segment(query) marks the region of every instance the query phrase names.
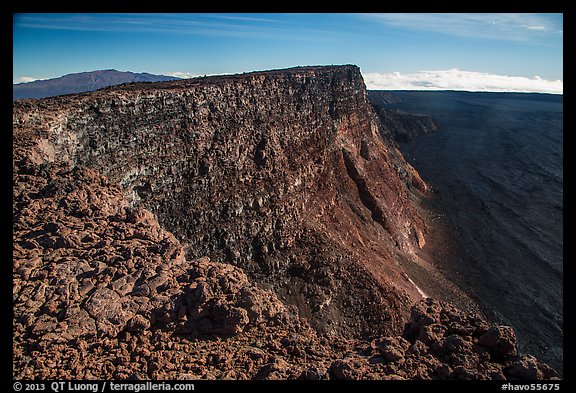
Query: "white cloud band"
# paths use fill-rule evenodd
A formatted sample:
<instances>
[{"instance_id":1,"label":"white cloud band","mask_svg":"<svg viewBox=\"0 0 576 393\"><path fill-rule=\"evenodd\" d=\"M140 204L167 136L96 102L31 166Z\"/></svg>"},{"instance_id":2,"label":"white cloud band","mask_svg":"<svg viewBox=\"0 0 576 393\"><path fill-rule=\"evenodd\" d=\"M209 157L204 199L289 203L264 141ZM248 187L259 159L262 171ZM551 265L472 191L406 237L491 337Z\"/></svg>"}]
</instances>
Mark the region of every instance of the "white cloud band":
<instances>
[{"instance_id":1,"label":"white cloud band","mask_svg":"<svg viewBox=\"0 0 576 393\"><path fill-rule=\"evenodd\" d=\"M162 74L164 75L171 76L184 79L194 78L197 77L202 76L204 75L190 73L188 72L169 72L167 73Z\"/></svg>"},{"instance_id":2,"label":"white cloud band","mask_svg":"<svg viewBox=\"0 0 576 393\"><path fill-rule=\"evenodd\" d=\"M24 76L13 80L13 84L24 83L32 82L38 80L43 80L46 78L37 78L28 76Z\"/></svg>"},{"instance_id":3,"label":"white cloud band","mask_svg":"<svg viewBox=\"0 0 576 393\"><path fill-rule=\"evenodd\" d=\"M423 71L404 74L398 72L390 73L364 73L363 76L368 89L373 90L453 90L476 91L509 92L529 92L563 94L563 81L559 80L553 81L543 79L537 76L532 78L500 75L451 69L447 70Z\"/></svg>"},{"instance_id":4,"label":"white cloud band","mask_svg":"<svg viewBox=\"0 0 576 393\"><path fill-rule=\"evenodd\" d=\"M563 81L559 80L553 81L543 79L537 76L532 78L500 75L451 69L446 70L422 71L414 73L402 73L398 72L388 73L364 73L363 76L368 89L373 90L453 90L476 91L509 92L535 92L540 93L563 94ZM170 72L163 74L185 79L202 76L202 75L185 72ZM13 81L14 84L44 79L24 76Z\"/></svg>"}]
</instances>

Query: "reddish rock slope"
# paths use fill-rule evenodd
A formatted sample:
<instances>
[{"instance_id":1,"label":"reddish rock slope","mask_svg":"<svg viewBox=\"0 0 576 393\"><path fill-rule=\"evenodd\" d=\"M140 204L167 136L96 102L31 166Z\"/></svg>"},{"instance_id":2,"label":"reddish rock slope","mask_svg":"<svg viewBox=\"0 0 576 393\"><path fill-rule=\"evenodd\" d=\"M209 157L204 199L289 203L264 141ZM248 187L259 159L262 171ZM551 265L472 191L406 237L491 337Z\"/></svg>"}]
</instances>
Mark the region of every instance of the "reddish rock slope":
<instances>
[{"instance_id":1,"label":"reddish rock slope","mask_svg":"<svg viewBox=\"0 0 576 393\"><path fill-rule=\"evenodd\" d=\"M246 270L247 274L292 304L322 332L359 336L400 332L410 305L421 296L407 279L396 261L399 252L410 257L425 242L423 222L409 199L427 187L410 165L406 163L392 140L380 137L378 120L371 107L359 69L354 66L310 67L203 79L116 87L93 93L34 101L17 101L14 106L15 166L25 157L32 162L60 162L71 167L90 167L120 186L132 204L146 207L157 215L161 225L182 241L190 258L208 256L214 260L232 263Z\"/></svg>"},{"instance_id":2,"label":"reddish rock slope","mask_svg":"<svg viewBox=\"0 0 576 393\"><path fill-rule=\"evenodd\" d=\"M486 322L430 300L413 309L409 329L405 329L411 306L422 297L398 263L399 257L417 264L416 251L425 244L425 226L412 202L426 186L389 139L383 138L357 66L311 67L195 80L117 87L93 93L34 101L17 101L14 105L13 177L14 378L341 378L496 378L519 375L550 377L553 372L533 359L516 355L515 338L508 328L489 330Z\"/></svg>"},{"instance_id":3,"label":"reddish rock slope","mask_svg":"<svg viewBox=\"0 0 576 393\"><path fill-rule=\"evenodd\" d=\"M36 165L21 166L14 176L14 198L13 305L14 309L13 352L13 374L15 379L380 379L547 379L556 377L554 371L530 356L518 356L514 332L508 327L491 326L479 316L462 312L447 304L428 299L414 306L402 336L378 337L372 340L352 340L338 336L322 337L272 293L256 286L239 268L207 259L185 260L181 244L169 233L160 228L153 214L143 208L130 208L118 188L92 170L75 168L70 170L54 164Z\"/></svg>"}]
</instances>

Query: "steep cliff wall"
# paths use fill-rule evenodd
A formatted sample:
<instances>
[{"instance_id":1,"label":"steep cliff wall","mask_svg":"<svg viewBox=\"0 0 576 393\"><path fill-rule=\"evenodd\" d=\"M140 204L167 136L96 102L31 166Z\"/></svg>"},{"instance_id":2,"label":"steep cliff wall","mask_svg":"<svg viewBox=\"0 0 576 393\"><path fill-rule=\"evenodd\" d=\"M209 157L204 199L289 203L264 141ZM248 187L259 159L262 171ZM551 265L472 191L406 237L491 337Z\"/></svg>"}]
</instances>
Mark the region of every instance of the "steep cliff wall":
<instances>
[{"instance_id":1,"label":"steep cliff wall","mask_svg":"<svg viewBox=\"0 0 576 393\"><path fill-rule=\"evenodd\" d=\"M172 235L161 228L153 214L141 207L129 208L121 189L90 169L76 167L69 169L59 163L37 164L20 165L14 176L13 275L13 376L15 380L28 379L242 379L537 379L558 378L554 371L531 356L519 356L513 330L504 326L491 326L479 316L462 312L447 304L427 299L413 306L403 336L379 337L373 340L348 340L336 335L320 336L304 321L283 305L275 294L257 287L238 267L206 259L186 260L181 244Z\"/></svg>"},{"instance_id":2,"label":"steep cliff wall","mask_svg":"<svg viewBox=\"0 0 576 393\"><path fill-rule=\"evenodd\" d=\"M440 127L435 120L429 115L425 114L414 114L388 108L390 104L402 102L404 99L400 96L391 92L378 90L372 90L368 92L368 98L373 107L376 114L382 124L381 131L387 133L393 137L396 142L403 143L409 142L415 137L429 133L436 130ZM387 139L387 134L382 136Z\"/></svg>"},{"instance_id":3,"label":"steep cliff wall","mask_svg":"<svg viewBox=\"0 0 576 393\"><path fill-rule=\"evenodd\" d=\"M439 126L431 116L423 114L416 114L393 110L374 105L374 109L380 120L384 129L390 131L395 141L402 143L408 142L414 138L437 130Z\"/></svg>"},{"instance_id":4,"label":"steep cliff wall","mask_svg":"<svg viewBox=\"0 0 576 393\"><path fill-rule=\"evenodd\" d=\"M409 199L427 188L390 139L382 138L379 122L370 105L359 69L354 66L311 67L182 81L114 87L92 93L34 101L17 101L14 105L14 168L28 161L35 163L57 161L73 167L90 167L122 187L131 204L144 206L157 215L161 226L173 232L184 245L188 257L206 257L240 266L263 286L272 289L286 302L294 305L322 332L362 336L401 331L409 305L420 297L395 260L398 253L410 256L425 243L424 225Z\"/></svg>"},{"instance_id":5,"label":"steep cliff wall","mask_svg":"<svg viewBox=\"0 0 576 393\"><path fill-rule=\"evenodd\" d=\"M557 378L557 373L534 358L518 354L514 332L508 327L491 326L478 315L461 312L448 304L426 299L409 308L421 295L397 262L412 257L426 243L424 225L412 201L428 188L404 159L372 110L357 66L304 68L147 85L129 85L81 95L14 103L13 125L13 374L16 379L216 379L464 379Z\"/></svg>"}]
</instances>

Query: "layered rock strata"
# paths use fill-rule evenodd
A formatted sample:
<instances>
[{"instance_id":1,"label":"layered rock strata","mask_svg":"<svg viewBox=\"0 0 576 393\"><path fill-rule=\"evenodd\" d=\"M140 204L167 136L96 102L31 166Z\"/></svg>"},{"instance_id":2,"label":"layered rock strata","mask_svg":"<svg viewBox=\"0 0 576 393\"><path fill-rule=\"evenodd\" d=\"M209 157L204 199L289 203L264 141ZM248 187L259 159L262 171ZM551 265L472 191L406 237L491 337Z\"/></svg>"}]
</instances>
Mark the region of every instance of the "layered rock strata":
<instances>
[{"instance_id":1,"label":"layered rock strata","mask_svg":"<svg viewBox=\"0 0 576 393\"><path fill-rule=\"evenodd\" d=\"M399 143L405 143L409 142L414 138L438 130L440 127L432 117L428 115L409 113L385 108L374 105L374 109L380 120L384 130L388 130L392 135L395 141Z\"/></svg>"},{"instance_id":2,"label":"layered rock strata","mask_svg":"<svg viewBox=\"0 0 576 393\"><path fill-rule=\"evenodd\" d=\"M425 226L410 200L427 187L389 138L381 138L381 126L370 105L359 69L353 66L303 68L151 84L136 84L106 89L93 93L31 101L17 101L14 105L14 165L25 158L35 163L60 162L70 167L90 167L122 187L132 206L143 206L156 214L162 227L172 232L185 246L187 257L205 257L239 266L266 288L274 290L286 303L295 305L320 331L358 336L399 332L410 305L421 296L394 259L399 252L411 256L425 243Z\"/></svg>"},{"instance_id":3,"label":"layered rock strata","mask_svg":"<svg viewBox=\"0 0 576 393\"><path fill-rule=\"evenodd\" d=\"M461 312L448 304L428 299L415 304L401 335L376 337L370 340L347 339L340 336L322 337L274 294L255 285L240 268L208 259L186 260L181 243L160 227L153 213L139 207L131 208L119 188L90 169L64 168L60 164L22 165L14 176L13 324L13 375L15 379L240 379L549 379L558 378L555 372L532 357L518 355L515 334L509 327L491 325L477 315Z\"/></svg>"},{"instance_id":4,"label":"layered rock strata","mask_svg":"<svg viewBox=\"0 0 576 393\"><path fill-rule=\"evenodd\" d=\"M430 115L409 113L390 108L391 104L402 102L403 98L391 92L378 90L370 90L368 93L368 98L372 105L382 125L381 132L384 132L383 138L393 137L396 142L401 143L405 143L409 142L414 138L437 130L441 127Z\"/></svg>"},{"instance_id":5,"label":"layered rock strata","mask_svg":"<svg viewBox=\"0 0 576 393\"><path fill-rule=\"evenodd\" d=\"M14 105L13 154L13 372L15 379L110 378L354 379L554 377L554 372L531 357L519 357L511 329L490 326L480 317L458 311L448 305L428 300L409 310L422 297L395 258L416 258L416 251L425 244L425 226L411 201L428 188L404 159L391 138L387 138L370 104L357 66L305 68L155 84L116 87L93 93L34 101L17 101Z\"/></svg>"}]
</instances>

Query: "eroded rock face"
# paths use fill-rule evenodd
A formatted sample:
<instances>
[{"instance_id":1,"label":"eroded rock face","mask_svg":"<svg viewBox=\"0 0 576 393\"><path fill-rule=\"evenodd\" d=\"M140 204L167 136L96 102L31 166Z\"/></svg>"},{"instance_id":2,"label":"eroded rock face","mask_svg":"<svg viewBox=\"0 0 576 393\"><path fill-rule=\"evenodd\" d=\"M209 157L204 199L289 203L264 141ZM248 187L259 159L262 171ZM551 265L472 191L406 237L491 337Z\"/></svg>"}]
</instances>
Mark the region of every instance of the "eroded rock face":
<instances>
[{"instance_id":1,"label":"eroded rock face","mask_svg":"<svg viewBox=\"0 0 576 393\"><path fill-rule=\"evenodd\" d=\"M405 99L393 92L378 90L370 90L368 93L368 98L383 126L380 130L383 134L384 139L392 137L396 142L403 143L407 143L416 137L430 133L439 129L439 125L430 115L409 113L388 108L389 105L401 102Z\"/></svg>"},{"instance_id":2,"label":"eroded rock face","mask_svg":"<svg viewBox=\"0 0 576 393\"><path fill-rule=\"evenodd\" d=\"M214 83L168 84L161 88L131 86L87 95L15 104L13 196L13 374L15 379L321 379L552 378L556 373L530 356L518 356L513 332L508 327L493 327L478 316L464 313L444 303L427 300L413 307L408 326L403 316L411 301L409 287L396 280L401 275L393 265L392 250L403 249L407 254L423 240L406 193L416 178L398 175L402 156L379 138L376 118L361 110L368 105L356 85L355 67L344 67L315 77L316 69L216 79ZM258 94L270 85L300 98L302 113L316 121L324 141L299 122L293 126L306 138L299 145L301 161L274 161L283 155L276 145L291 149L298 143L284 122L276 125L286 133L286 140L255 141L254 163L268 169L235 172L221 161L227 156L217 148L220 139L204 136L211 147L194 159L178 156L203 144L179 145L174 118L186 124L180 112L191 114L189 119L205 119L199 133L214 129L207 116L225 112L199 110L200 99L236 93L239 84L253 91L259 109L249 109L250 95L237 97L254 115L268 106ZM227 254L231 264L187 256L183 243L158 222L165 212L164 222L173 226L187 242L189 256L204 251L227 250L229 234L249 234L253 224L258 234L247 252L242 244ZM233 173L252 176L244 188L218 184L229 178L241 181ZM327 110L320 98L306 100L307 95L331 92L330 86L335 89ZM179 171L187 164L199 174L186 177ZM262 112L260 121L247 124L272 126ZM331 135L322 120L338 123ZM299 187L280 195L280 185ZM377 337L373 340L349 339L352 335ZM237 216L227 209L239 200ZM194 237L197 229L210 235L204 239ZM136 163L147 166L152 172L136 170ZM277 248L272 241L293 240ZM306 150L318 142L321 150ZM89 143L91 137L100 138L97 145ZM299 184L292 176L302 172ZM358 114L347 107L355 103ZM172 133L168 143L164 131Z\"/></svg>"},{"instance_id":3,"label":"eroded rock face","mask_svg":"<svg viewBox=\"0 0 576 393\"><path fill-rule=\"evenodd\" d=\"M172 234L160 228L154 215L145 209L129 207L120 189L90 169L69 169L57 164L28 164L14 174L13 288L15 375L28 378L46 375L77 378L75 371L89 372L86 376L104 375L107 371L101 359L92 364L77 362L50 372L51 368L70 351L85 354L90 344L118 343L119 337L146 336L156 329L178 331L190 338L215 334L222 337L235 336L247 329L265 324L267 329L280 324L289 325L289 313L282 303L269 291L256 287L240 269L231 265L213 262L206 258L187 263L182 247ZM42 357L30 356L38 351L42 352ZM58 354L55 347L66 350Z\"/></svg>"},{"instance_id":4,"label":"eroded rock face","mask_svg":"<svg viewBox=\"0 0 576 393\"><path fill-rule=\"evenodd\" d=\"M161 229L152 214L141 209L129 210L120 189L111 185L93 170L79 169L68 170L56 165L30 166L14 176L14 224L13 229L14 311L26 319L43 312L42 326L34 325L32 331L26 331L26 324L16 324L16 334L32 335L41 340L67 340L94 334L115 336L141 314L147 320L162 303L159 296L170 297L175 292L148 287L148 281L175 283L174 277L181 272L182 252L174 236Z\"/></svg>"},{"instance_id":5,"label":"eroded rock face","mask_svg":"<svg viewBox=\"0 0 576 393\"><path fill-rule=\"evenodd\" d=\"M70 167L90 167L120 186L132 206L144 206L157 216L160 224L185 244L188 258L208 256L213 260L232 263L294 305L319 331L360 336L399 333L411 303L421 297L395 262L397 252L411 255L425 244L425 227L410 199L428 187L404 159L391 138L383 138L380 124L371 107L359 69L354 66L335 67L309 67L222 77L111 88L93 93L34 101L17 101L14 105L14 166L25 163L60 162Z\"/></svg>"},{"instance_id":6,"label":"eroded rock face","mask_svg":"<svg viewBox=\"0 0 576 393\"><path fill-rule=\"evenodd\" d=\"M380 120L385 130L389 130L396 142L405 143L409 142L416 137L430 133L439 129L439 126L431 116L423 114L416 114L393 110L374 105L374 109Z\"/></svg>"},{"instance_id":7,"label":"eroded rock face","mask_svg":"<svg viewBox=\"0 0 576 393\"><path fill-rule=\"evenodd\" d=\"M349 340L341 336L322 337L292 310L287 309L274 293L257 287L240 268L207 259L187 260L180 243L169 233L160 228L153 214L141 208L130 208L120 189L92 170L75 168L71 170L55 164L25 165L14 174L13 293L14 322L13 339L13 376L17 379L413 379L485 378L544 379L556 378L554 371L531 356L518 356L513 332L509 327L491 326L480 317L462 312L447 304L429 300L420 302L412 309L410 321L402 336L379 337L373 340Z\"/></svg>"}]
</instances>

